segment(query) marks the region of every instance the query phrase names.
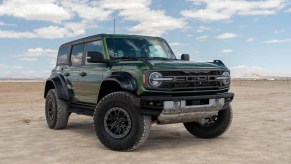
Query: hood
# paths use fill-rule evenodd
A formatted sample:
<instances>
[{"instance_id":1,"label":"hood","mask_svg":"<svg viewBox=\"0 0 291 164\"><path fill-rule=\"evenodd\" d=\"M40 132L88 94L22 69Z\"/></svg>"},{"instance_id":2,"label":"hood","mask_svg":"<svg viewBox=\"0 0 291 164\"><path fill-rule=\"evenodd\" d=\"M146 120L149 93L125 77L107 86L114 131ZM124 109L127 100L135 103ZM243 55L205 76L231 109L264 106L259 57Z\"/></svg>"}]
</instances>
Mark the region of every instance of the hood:
<instances>
[{"instance_id":1,"label":"hood","mask_svg":"<svg viewBox=\"0 0 291 164\"><path fill-rule=\"evenodd\" d=\"M211 63L205 62L194 62L190 61L172 60L165 61L153 60L148 60L148 64L151 69L224 69L226 68L223 63L215 62Z\"/></svg>"}]
</instances>

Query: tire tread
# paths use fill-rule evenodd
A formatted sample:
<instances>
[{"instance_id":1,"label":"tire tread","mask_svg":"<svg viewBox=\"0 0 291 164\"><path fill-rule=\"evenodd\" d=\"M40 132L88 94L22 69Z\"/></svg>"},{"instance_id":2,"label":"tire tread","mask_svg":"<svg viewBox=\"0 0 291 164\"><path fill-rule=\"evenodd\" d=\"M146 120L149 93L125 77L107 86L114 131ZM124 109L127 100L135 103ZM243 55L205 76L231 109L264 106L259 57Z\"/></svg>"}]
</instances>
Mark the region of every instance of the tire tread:
<instances>
[{"instance_id":1,"label":"tire tread","mask_svg":"<svg viewBox=\"0 0 291 164\"><path fill-rule=\"evenodd\" d=\"M148 138L150 133L151 124L152 124L150 116L142 115L141 118L143 118L139 120L139 124L143 125L143 128L139 132L137 135L138 136L137 139L134 144L130 145L124 145L120 147L116 148L112 148L115 147L106 139L105 139L103 135L98 133L94 122L94 127L96 132L96 134L97 136L103 145L114 150L123 151L131 151L136 149L144 144ZM118 92L114 92L105 96L105 97L100 100L95 109L93 117L95 122L96 118L97 120L96 116L98 115L98 110L103 103L109 101L114 97L123 97L125 102L128 102L129 104L133 104L134 97L135 96L127 92L122 91Z\"/></svg>"},{"instance_id":2,"label":"tire tread","mask_svg":"<svg viewBox=\"0 0 291 164\"><path fill-rule=\"evenodd\" d=\"M56 118L56 122L54 126L51 128L56 130L60 129L64 129L67 125L69 117L69 114L67 110L68 106L67 102L64 101L59 99L58 96L58 95L55 89L50 89L52 90L49 90L48 94L52 94L54 97L55 102L56 106L57 109L55 110L57 111Z\"/></svg>"}]
</instances>

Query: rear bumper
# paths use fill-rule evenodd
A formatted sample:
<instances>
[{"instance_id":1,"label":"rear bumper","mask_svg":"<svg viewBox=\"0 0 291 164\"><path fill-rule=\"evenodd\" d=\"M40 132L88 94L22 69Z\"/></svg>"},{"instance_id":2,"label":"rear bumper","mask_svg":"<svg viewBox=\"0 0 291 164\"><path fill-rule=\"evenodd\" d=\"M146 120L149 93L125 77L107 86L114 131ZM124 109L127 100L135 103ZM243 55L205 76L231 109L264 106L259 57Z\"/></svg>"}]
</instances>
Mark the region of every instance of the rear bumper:
<instances>
[{"instance_id":1,"label":"rear bumper","mask_svg":"<svg viewBox=\"0 0 291 164\"><path fill-rule=\"evenodd\" d=\"M223 93L219 94L210 95L188 96L142 96L135 99L135 106L140 109L141 113L147 115L156 116L159 123L170 123L189 122L215 115L221 110L229 108L231 102L232 102L234 95L233 93Z\"/></svg>"}]
</instances>

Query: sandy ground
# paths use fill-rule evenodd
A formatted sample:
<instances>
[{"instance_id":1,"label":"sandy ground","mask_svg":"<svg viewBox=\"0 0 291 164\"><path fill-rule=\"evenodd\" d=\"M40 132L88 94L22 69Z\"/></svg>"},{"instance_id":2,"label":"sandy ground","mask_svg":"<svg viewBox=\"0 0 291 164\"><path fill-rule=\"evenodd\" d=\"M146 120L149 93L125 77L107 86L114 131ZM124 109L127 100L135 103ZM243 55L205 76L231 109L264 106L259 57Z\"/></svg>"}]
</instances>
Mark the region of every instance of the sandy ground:
<instances>
[{"instance_id":1,"label":"sandy ground","mask_svg":"<svg viewBox=\"0 0 291 164\"><path fill-rule=\"evenodd\" d=\"M92 124L92 118L89 117L72 114L67 128L63 130L52 130L47 127L44 115L43 83L0 83L0 163L97 163L208 163L287 163L291 164L291 84L288 85L282 82L238 82L234 82L231 90L236 94L233 104L234 117L230 129L222 136L216 139L207 140L195 138L188 133L181 124L167 125L153 125L150 137L144 146L133 152L115 152L107 149L99 142L95 135Z\"/></svg>"}]
</instances>

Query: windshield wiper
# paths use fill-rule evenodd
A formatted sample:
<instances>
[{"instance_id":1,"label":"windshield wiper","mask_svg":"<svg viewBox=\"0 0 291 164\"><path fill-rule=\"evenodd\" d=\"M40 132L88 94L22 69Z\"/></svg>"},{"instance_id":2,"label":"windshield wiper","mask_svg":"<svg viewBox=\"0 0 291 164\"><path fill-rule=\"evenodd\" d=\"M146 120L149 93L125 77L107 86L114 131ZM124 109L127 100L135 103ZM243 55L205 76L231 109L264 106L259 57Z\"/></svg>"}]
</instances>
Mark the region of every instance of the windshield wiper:
<instances>
[{"instance_id":1,"label":"windshield wiper","mask_svg":"<svg viewBox=\"0 0 291 164\"><path fill-rule=\"evenodd\" d=\"M112 59L115 60L177 60L175 59L171 59L163 57L127 57L123 56L125 57L117 57Z\"/></svg>"},{"instance_id":2,"label":"windshield wiper","mask_svg":"<svg viewBox=\"0 0 291 164\"><path fill-rule=\"evenodd\" d=\"M120 60L118 59L125 60L138 60L140 58L134 57L115 57L117 58L113 58L113 60Z\"/></svg>"},{"instance_id":3,"label":"windshield wiper","mask_svg":"<svg viewBox=\"0 0 291 164\"><path fill-rule=\"evenodd\" d=\"M175 59L171 59L163 57L149 57L144 59L151 60L173 60Z\"/></svg>"}]
</instances>

